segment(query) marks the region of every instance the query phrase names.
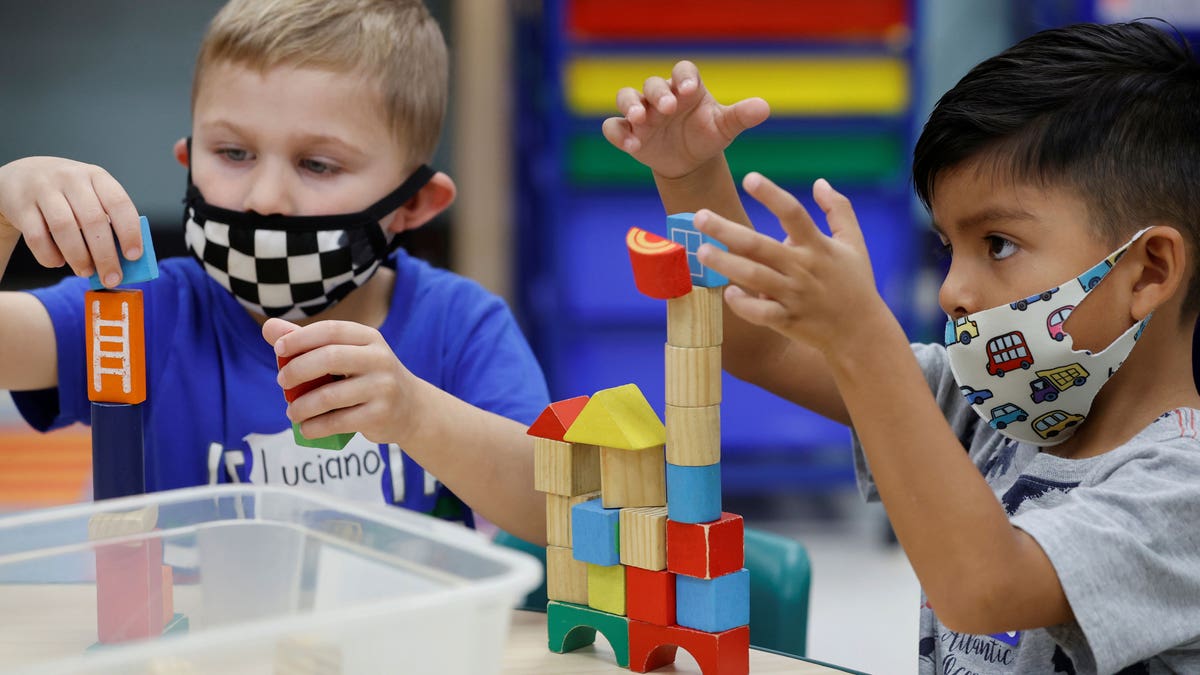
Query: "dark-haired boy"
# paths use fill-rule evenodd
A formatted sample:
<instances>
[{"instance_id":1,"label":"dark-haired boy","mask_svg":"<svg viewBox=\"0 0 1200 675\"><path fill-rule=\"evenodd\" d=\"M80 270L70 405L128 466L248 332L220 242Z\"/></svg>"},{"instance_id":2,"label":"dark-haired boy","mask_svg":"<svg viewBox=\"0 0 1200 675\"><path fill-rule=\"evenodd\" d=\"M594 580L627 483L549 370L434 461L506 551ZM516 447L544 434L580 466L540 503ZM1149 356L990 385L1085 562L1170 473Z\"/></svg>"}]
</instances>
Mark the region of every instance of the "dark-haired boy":
<instances>
[{"instance_id":1,"label":"dark-haired boy","mask_svg":"<svg viewBox=\"0 0 1200 675\"><path fill-rule=\"evenodd\" d=\"M1200 246L1200 66L1187 48L1153 26L1137 24L1082 25L1039 33L976 67L937 104L915 149L914 181L952 258L938 301L949 318L946 345L912 345L875 290L865 245L850 203L822 179L812 189L833 236L823 235L797 200L757 173L746 175L742 186L778 216L789 238L781 243L750 230L722 151L737 134L765 119L769 110L760 98L722 106L702 87L694 64L677 63L670 80L650 77L641 92L626 88L617 95L621 116L605 121L605 136L651 168L668 213L697 210L696 227L729 245L729 253L704 246L700 260L730 278L724 359L729 372L854 428L860 486L869 498L881 498L924 589L919 652L921 673L1200 672L1200 398L1192 380L1191 343L1200 303L1200 278L1194 261Z\"/></svg>"}]
</instances>

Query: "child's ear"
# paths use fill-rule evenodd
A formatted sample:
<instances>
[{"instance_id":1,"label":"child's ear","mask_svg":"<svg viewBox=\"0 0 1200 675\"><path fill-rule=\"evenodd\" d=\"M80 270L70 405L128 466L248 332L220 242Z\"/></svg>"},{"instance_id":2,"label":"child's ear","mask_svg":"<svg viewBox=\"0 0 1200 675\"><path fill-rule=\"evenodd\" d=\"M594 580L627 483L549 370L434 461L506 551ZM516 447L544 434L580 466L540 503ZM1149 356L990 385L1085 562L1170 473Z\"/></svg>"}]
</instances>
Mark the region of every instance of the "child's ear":
<instances>
[{"instance_id":1,"label":"child's ear","mask_svg":"<svg viewBox=\"0 0 1200 675\"><path fill-rule=\"evenodd\" d=\"M391 215L391 222L386 223L386 230L397 233L417 228L425 224L447 208L453 201L456 195L456 187L452 179L444 172L436 172L429 182L421 188L415 196Z\"/></svg>"},{"instance_id":2,"label":"child's ear","mask_svg":"<svg viewBox=\"0 0 1200 675\"><path fill-rule=\"evenodd\" d=\"M177 161L185 168L189 168L189 152L186 138L181 138L173 145L173 154Z\"/></svg>"},{"instance_id":3,"label":"child's ear","mask_svg":"<svg viewBox=\"0 0 1200 675\"><path fill-rule=\"evenodd\" d=\"M1131 317L1134 321L1140 321L1151 312L1168 302L1188 280L1187 254L1182 234L1174 227L1156 226L1144 233L1134 247L1140 267L1137 271L1132 290Z\"/></svg>"}]
</instances>

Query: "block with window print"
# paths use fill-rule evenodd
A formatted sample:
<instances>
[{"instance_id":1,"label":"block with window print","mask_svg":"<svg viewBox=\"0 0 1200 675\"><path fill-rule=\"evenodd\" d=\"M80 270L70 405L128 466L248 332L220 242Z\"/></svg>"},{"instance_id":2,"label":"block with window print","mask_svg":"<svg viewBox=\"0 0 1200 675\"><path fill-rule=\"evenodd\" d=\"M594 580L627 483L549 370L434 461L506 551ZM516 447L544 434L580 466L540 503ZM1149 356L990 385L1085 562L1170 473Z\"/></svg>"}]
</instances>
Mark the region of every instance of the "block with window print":
<instances>
[{"instance_id":1,"label":"block with window print","mask_svg":"<svg viewBox=\"0 0 1200 675\"><path fill-rule=\"evenodd\" d=\"M689 269L693 286L698 287L720 287L728 284L728 278L712 269L702 265L697 256L697 251L701 244L707 243L727 251L727 246L715 239L698 231L694 224L694 213L679 213L667 216L667 227L668 239L683 246L686 250Z\"/></svg>"}]
</instances>

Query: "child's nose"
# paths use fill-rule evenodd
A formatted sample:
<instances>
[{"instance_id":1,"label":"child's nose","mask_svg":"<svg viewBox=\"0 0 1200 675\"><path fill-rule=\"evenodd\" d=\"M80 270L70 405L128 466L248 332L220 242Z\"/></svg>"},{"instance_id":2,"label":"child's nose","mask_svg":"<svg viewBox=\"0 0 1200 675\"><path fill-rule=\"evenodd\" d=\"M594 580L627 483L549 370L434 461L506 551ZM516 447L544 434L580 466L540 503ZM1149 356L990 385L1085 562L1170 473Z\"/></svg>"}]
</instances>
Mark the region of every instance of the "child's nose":
<instances>
[{"instance_id":1,"label":"child's nose","mask_svg":"<svg viewBox=\"0 0 1200 675\"><path fill-rule=\"evenodd\" d=\"M952 264L939 290L938 299L942 311L949 316L957 318L967 315L979 309L973 299L975 294L969 282L969 276Z\"/></svg>"},{"instance_id":2,"label":"child's nose","mask_svg":"<svg viewBox=\"0 0 1200 675\"><path fill-rule=\"evenodd\" d=\"M267 166L260 166L249 176L250 182L243 205L243 210L255 212L262 215L294 215L294 206L292 202L289 180L284 171Z\"/></svg>"}]
</instances>

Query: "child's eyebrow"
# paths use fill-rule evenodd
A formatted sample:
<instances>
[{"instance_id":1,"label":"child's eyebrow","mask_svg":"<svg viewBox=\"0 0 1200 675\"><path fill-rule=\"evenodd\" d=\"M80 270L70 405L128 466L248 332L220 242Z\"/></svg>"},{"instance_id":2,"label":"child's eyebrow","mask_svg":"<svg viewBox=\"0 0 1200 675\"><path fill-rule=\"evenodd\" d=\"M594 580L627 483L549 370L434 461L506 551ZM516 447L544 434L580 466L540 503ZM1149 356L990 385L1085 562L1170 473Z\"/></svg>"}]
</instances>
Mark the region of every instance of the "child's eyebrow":
<instances>
[{"instance_id":1,"label":"child's eyebrow","mask_svg":"<svg viewBox=\"0 0 1200 675\"><path fill-rule=\"evenodd\" d=\"M291 137L290 141L302 147L309 147L321 145L333 145L347 152L360 157L367 154L364 150L344 139L335 135L315 133L317 134L299 134ZM212 129L223 129L231 132L239 136L245 136L250 135L248 131L240 126L228 120L222 119L218 119L202 122L200 126Z\"/></svg>"},{"instance_id":2,"label":"child's eyebrow","mask_svg":"<svg viewBox=\"0 0 1200 675\"><path fill-rule=\"evenodd\" d=\"M980 210L958 219L952 223L960 231L972 230L996 222L1019 221L1034 220L1034 215L1020 208L993 206ZM935 221L930 224L935 233L944 237L945 233L941 225Z\"/></svg>"}]
</instances>

